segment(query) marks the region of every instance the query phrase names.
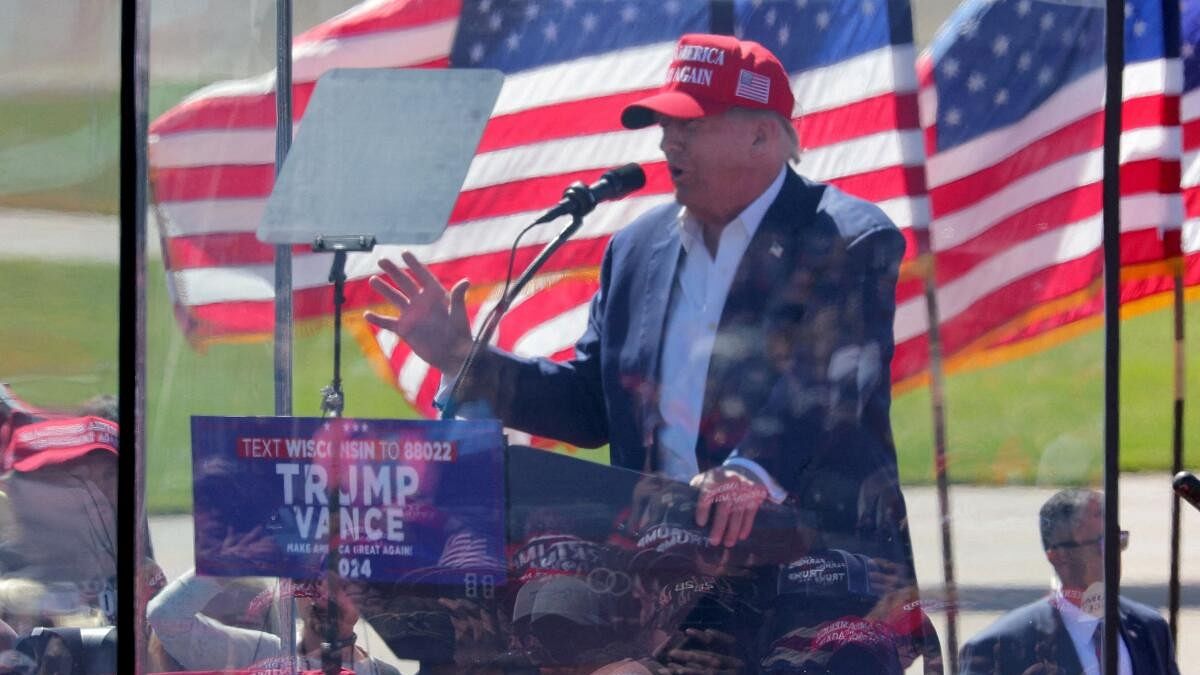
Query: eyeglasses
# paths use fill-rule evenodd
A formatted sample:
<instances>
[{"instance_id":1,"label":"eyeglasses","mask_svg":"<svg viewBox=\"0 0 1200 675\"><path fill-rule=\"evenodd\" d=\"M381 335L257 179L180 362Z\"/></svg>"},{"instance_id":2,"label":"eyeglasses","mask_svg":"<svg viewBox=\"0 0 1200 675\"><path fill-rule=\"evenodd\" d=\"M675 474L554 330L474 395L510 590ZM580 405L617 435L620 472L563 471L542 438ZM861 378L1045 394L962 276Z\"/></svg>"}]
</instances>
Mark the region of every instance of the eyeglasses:
<instances>
[{"instance_id":1,"label":"eyeglasses","mask_svg":"<svg viewBox=\"0 0 1200 675\"><path fill-rule=\"evenodd\" d=\"M1080 542L1074 541L1066 541L1050 545L1048 549L1062 548L1065 549L1073 549L1087 547L1097 547L1102 548L1105 538L1103 534L1094 539ZM1127 549L1129 542L1130 532L1122 529L1119 533L1119 548L1123 551Z\"/></svg>"}]
</instances>

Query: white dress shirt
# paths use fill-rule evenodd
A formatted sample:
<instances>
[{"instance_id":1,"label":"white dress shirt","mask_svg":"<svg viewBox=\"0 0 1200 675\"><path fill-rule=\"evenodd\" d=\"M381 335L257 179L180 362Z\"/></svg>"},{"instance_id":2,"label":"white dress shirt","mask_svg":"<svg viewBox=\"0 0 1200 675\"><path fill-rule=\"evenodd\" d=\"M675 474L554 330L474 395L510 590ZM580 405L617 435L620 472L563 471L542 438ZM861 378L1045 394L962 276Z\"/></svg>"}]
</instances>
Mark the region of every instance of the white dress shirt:
<instances>
[{"instance_id":1,"label":"white dress shirt","mask_svg":"<svg viewBox=\"0 0 1200 675\"><path fill-rule=\"evenodd\" d=\"M786 173L786 165L767 189L721 230L716 257L711 255L704 243L701 225L683 208L677 221L683 250L670 296L661 350L659 411L663 422L657 432L659 469L666 477L686 482L699 472L695 453L711 354L727 295L743 255L769 207L781 190ZM738 457L736 450L725 464L749 470L766 485L773 500L781 501L787 494L757 462Z\"/></svg>"},{"instance_id":2,"label":"white dress shirt","mask_svg":"<svg viewBox=\"0 0 1200 675\"><path fill-rule=\"evenodd\" d=\"M1050 600L1055 606L1071 639L1085 675L1098 675L1102 672L1101 665L1096 656L1096 648L1093 641L1100 619L1085 612L1065 598L1059 591ZM1131 657L1124 639L1118 630L1118 675L1132 675Z\"/></svg>"}]
</instances>

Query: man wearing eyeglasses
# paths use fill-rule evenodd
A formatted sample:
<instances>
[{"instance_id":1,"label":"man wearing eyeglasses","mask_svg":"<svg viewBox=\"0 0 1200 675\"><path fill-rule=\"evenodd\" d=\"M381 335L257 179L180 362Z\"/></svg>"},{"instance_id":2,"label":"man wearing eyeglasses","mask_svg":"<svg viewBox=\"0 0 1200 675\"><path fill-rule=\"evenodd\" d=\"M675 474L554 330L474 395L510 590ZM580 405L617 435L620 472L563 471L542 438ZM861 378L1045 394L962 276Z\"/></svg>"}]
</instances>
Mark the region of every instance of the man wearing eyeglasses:
<instances>
[{"instance_id":1,"label":"man wearing eyeglasses","mask_svg":"<svg viewBox=\"0 0 1200 675\"><path fill-rule=\"evenodd\" d=\"M965 644L960 661L962 673L996 675L1100 674L1101 666L1100 636L1103 632L1103 545L1104 539L1103 494L1094 490L1072 489L1057 492L1040 509L1040 534L1047 559L1053 568L1059 585L1049 596L1011 611ZM1178 674L1167 624L1155 610L1122 597L1119 601L1120 631L1118 675ZM1120 547L1123 551L1129 543L1129 532L1121 531Z\"/></svg>"}]
</instances>

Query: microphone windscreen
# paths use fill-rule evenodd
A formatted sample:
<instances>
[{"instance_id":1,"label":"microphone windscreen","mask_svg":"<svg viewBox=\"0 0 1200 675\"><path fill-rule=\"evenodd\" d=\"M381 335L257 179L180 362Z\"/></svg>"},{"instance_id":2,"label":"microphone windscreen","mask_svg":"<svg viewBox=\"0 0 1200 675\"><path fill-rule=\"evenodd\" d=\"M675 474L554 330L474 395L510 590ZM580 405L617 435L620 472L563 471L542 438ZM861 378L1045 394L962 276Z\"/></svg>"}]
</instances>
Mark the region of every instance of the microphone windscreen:
<instances>
[{"instance_id":1,"label":"microphone windscreen","mask_svg":"<svg viewBox=\"0 0 1200 675\"><path fill-rule=\"evenodd\" d=\"M636 163L630 163L609 171L608 176L613 183L617 184L619 193L626 194L641 189L645 184L646 179L644 171L640 165Z\"/></svg>"},{"instance_id":2,"label":"microphone windscreen","mask_svg":"<svg viewBox=\"0 0 1200 675\"><path fill-rule=\"evenodd\" d=\"M1177 495L1185 500L1195 508L1200 509L1200 479L1191 473L1186 471L1181 471L1174 477L1173 484L1173 488Z\"/></svg>"}]
</instances>

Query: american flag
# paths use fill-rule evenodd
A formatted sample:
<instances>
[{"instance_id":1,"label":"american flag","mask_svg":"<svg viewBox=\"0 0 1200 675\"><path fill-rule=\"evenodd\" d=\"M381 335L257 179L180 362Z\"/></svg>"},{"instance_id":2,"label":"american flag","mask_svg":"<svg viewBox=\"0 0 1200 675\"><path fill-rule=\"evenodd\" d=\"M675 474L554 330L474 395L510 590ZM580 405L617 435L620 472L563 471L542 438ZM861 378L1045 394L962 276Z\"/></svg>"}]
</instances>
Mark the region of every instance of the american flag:
<instances>
[{"instance_id":1,"label":"american flag","mask_svg":"<svg viewBox=\"0 0 1200 675\"><path fill-rule=\"evenodd\" d=\"M1097 0L968 0L949 19L918 63L921 114L927 150L927 174L933 218L929 231L935 258L941 329L948 370L985 364L1054 343L1097 325L1102 309L1101 195L1104 85L1104 3ZM1121 144L1122 298L1126 302L1161 291L1164 250L1160 233L1181 222L1179 101L1180 85L1177 0L1132 0L1126 3L1126 53ZM915 298L899 306L897 327L911 325L925 313L924 298ZM913 338L916 332L898 331L897 341Z\"/></svg>"},{"instance_id":2,"label":"american flag","mask_svg":"<svg viewBox=\"0 0 1200 675\"><path fill-rule=\"evenodd\" d=\"M271 335L273 323L273 248L260 243L254 236L273 182L275 131L274 73L262 77L217 83L192 94L151 124L149 138L150 177L155 211L163 238L163 253L170 289L185 333L193 343ZM294 42L293 95L295 117L302 116L319 75L335 67L434 67L446 65L449 46L457 27L458 4L432 0L424 2L366 2L299 36ZM295 310L298 321L324 315L331 311L327 288L328 256L313 256L298 246L295 261ZM356 266L358 280L351 287L359 288L364 272Z\"/></svg>"},{"instance_id":3,"label":"american flag","mask_svg":"<svg viewBox=\"0 0 1200 675\"><path fill-rule=\"evenodd\" d=\"M907 0L799 0L790 3L746 2L738 4L736 32L743 38L758 41L776 54L790 74L797 103L795 123L803 150L798 170L807 177L827 182L880 206L901 229L907 241L905 264L897 291L898 303L922 295L922 281L912 265L925 244L930 215L923 168L924 152L918 118L911 12ZM924 316L898 317L896 331L907 335L908 344L898 341L892 372L894 382L915 377L926 368L928 351L923 343L914 350L915 336L923 336L928 324Z\"/></svg>"},{"instance_id":4,"label":"american flag","mask_svg":"<svg viewBox=\"0 0 1200 675\"><path fill-rule=\"evenodd\" d=\"M1168 249L1168 253L1182 254L1184 265L1184 281L1187 286L1200 286L1200 2L1193 0L1182 3L1182 31L1183 91L1180 102L1181 114L1183 154L1181 186L1183 194L1185 216L1178 248Z\"/></svg>"},{"instance_id":5,"label":"american flag","mask_svg":"<svg viewBox=\"0 0 1200 675\"><path fill-rule=\"evenodd\" d=\"M498 345L518 352L566 358L583 329L589 302L597 286L597 267L608 237L642 211L671 197L655 128L631 131L619 126L620 109L661 85L677 38L684 33L716 31L707 1L469 0L462 2L394 0L367 2L301 35L295 42L295 112L301 116L317 76L332 67L489 67L505 72L506 81L444 235L436 243L411 249L448 285L463 276L473 280L467 303L475 321L496 301L515 232L560 198L562 189L574 180L590 181L611 166L637 160L647 168L647 186L633 197L600 206L508 313L497 334ZM270 334L273 319L271 249L253 238L273 178L273 76L258 79L218 84L201 90L158 119L151 127L152 182L177 312L194 342ZM775 50L791 74L798 99L798 127L805 149L800 171L880 203L909 234L929 220L923 193L910 16L907 3L893 0L815 0L781 3L736 1L732 29ZM429 414L439 377L394 336L357 324L360 343L418 409ZM295 264L295 309L298 322L330 312L326 282L329 260L297 248ZM352 255L348 263L347 306L356 310L381 301L364 285L380 257L398 255L395 247L380 247L371 255ZM544 226L524 238L514 266L519 271L558 229Z\"/></svg>"}]
</instances>

